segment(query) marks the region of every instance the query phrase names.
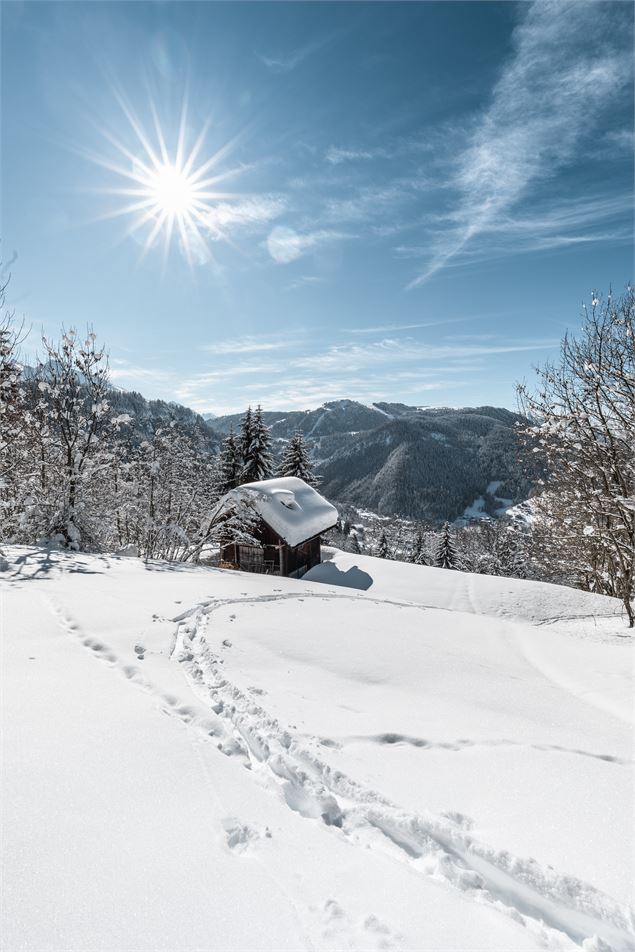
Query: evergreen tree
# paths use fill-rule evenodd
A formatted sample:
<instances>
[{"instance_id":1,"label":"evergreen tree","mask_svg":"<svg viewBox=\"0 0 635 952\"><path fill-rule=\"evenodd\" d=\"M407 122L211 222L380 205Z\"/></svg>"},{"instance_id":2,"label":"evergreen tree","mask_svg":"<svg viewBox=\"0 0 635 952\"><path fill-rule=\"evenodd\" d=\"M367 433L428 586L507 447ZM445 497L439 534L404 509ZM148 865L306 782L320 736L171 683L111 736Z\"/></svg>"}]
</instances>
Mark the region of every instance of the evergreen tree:
<instances>
[{"instance_id":1,"label":"evergreen tree","mask_svg":"<svg viewBox=\"0 0 635 952\"><path fill-rule=\"evenodd\" d=\"M278 469L277 475L285 477L291 476L300 478L309 485L314 487L317 483L307 445L301 433L297 432L288 443L283 453Z\"/></svg>"},{"instance_id":2,"label":"evergreen tree","mask_svg":"<svg viewBox=\"0 0 635 952\"><path fill-rule=\"evenodd\" d=\"M425 565L427 564L424 552L424 543L423 534L419 528L416 535L411 548L409 561L414 564L421 565Z\"/></svg>"},{"instance_id":3,"label":"evergreen tree","mask_svg":"<svg viewBox=\"0 0 635 952\"><path fill-rule=\"evenodd\" d=\"M270 450L270 438L269 431L262 417L262 410L259 405L254 413L248 410L243 423L244 428L243 451L243 464L241 478L241 483L246 483L268 479L272 476L272 468L273 462Z\"/></svg>"},{"instance_id":4,"label":"evergreen tree","mask_svg":"<svg viewBox=\"0 0 635 952\"><path fill-rule=\"evenodd\" d=\"M439 542L436 554L435 563L437 567L449 569L458 569L459 565L453 542L449 523L446 521L441 532Z\"/></svg>"},{"instance_id":5,"label":"evergreen tree","mask_svg":"<svg viewBox=\"0 0 635 952\"><path fill-rule=\"evenodd\" d=\"M220 456L220 481L219 490L222 495L239 485L240 481L242 466L240 443L234 431L232 426L228 435L224 440Z\"/></svg>"},{"instance_id":6,"label":"evergreen tree","mask_svg":"<svg viewBox=\"0 0 635 952\"><path fill-rule=\"evenodd\" d=\"M360 544L357 534L350 535L349 551L354 554L361 554L362 550Z\"/></svg>"},{"instance_id":7,"label":"evergreen tree","mask_svg":"<svg viewBox=\"0 0 635 952\"><path fill-rule=\"evenodd\" d=\"M253 438L253 414L250 405L241 421L240 428L240 432L238 440L239 444L239 453L242 466L244 467L245 461L250 457ZM248 481L242 477L242 470L240 482Z\"/></svg>"},{"instance_id":8,"label":"evergreen tree","mask_svg":"<svg viewBox=\"0 0 635 952\"><path fill-rule=\"evenodd\" d=\"M382 531L379 542L377 554L379 558L385 559L389 557L388 556L389 551L387 538L384 529Z\"/></svg>"}]
</instances>

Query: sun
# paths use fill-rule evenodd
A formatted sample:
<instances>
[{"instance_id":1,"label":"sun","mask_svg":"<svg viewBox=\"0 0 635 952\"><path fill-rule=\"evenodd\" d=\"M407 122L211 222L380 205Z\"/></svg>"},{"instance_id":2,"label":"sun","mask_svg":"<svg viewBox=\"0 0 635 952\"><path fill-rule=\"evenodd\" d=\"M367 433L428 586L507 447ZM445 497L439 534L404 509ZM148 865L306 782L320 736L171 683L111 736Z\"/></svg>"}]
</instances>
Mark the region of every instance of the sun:
<instances>
[{"instance_id":1,"label":"sun","mask_svg":"<svg viewBox=\"0 0 635 952\"><path fill-rule=\"evenodd\" d=\"M196 210L196 186L184 172L181 168L171 164L165 164L157 170L148 188L149 196L155 201L157 214L164 213L172 216L191 214Z\"/></svg>"},{"instance_id":2,"label":"sun","mask_svg":"<svg viewBox=\"0 0 635 952\"><path fill-rule=\"evenodd\" d=\"M139 232L145 233L141 253L143 258L150 249L162 244L165 263L175 237L179 247L191 266L196 259L200 262L212 259L211 243L220 239L230 240L221 230L214 212L218 204L236 198L236 194L217 190L220 182L240 172L241 168L219 170L220 163L227 157L235 141L226 143L202 162L200 156L208 130L208 124L203 126L190 149L186 146L187 102L183 102L175 144L171 150L154 102L149 103L153 122L153 134L149 133L121 93L115 91L115 95L134 134L136 144L132 148L106 128L100 128L101 133L115 150L115 157L83 152L85 156L125 181L120 184L101 188L96 191L126 198L126 202L100 217L105 218L129 216L131 221L124 235L129 236Z\"/></svg>"}]
</instances>

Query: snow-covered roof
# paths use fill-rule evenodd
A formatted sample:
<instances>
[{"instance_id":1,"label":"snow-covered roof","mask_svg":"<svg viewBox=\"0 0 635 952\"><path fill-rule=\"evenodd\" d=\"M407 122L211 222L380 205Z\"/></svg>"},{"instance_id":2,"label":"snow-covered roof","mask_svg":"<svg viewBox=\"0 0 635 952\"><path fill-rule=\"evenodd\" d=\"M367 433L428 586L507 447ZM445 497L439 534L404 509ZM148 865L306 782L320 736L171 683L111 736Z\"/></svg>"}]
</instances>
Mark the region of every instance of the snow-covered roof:
<instances>
[{"instance_id":1,"label":"snow-covered roof","mask_svg":"<svg viewBox=\"0 0 635 952\"><path fill-rule=\"evenodd\" d=\"M293 547L331 528L336 524L338 512L322 495L298 477L279 477L245 484L226 494L225 500L230 499L238 494L242 496L248 495L250 504L263 520L272 529L289 545Z\"/></svg>"}]
</instances>

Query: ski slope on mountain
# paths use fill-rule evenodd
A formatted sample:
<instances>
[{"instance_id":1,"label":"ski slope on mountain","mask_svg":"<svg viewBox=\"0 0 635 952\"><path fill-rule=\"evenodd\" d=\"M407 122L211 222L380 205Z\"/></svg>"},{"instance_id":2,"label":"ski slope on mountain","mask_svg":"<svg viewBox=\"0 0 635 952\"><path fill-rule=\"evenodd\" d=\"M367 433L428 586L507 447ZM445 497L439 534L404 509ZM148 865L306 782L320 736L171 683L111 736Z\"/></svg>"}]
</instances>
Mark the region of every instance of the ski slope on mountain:
<instances>
[{"instance_id":1,"label":"ski slope on mountain","mask_svg":"<svg viewBox=\"0 0 635 952\"><path fill-rule=\"evenodd\" d=\"M406 565L338 552L300 581L112 557L67 555L13 547L2 581L3 709L2 952L54 950L344 950L628 950L633 949L633 822L632 642L614 601L558 587Z\"/></svg>"}]
</instances>

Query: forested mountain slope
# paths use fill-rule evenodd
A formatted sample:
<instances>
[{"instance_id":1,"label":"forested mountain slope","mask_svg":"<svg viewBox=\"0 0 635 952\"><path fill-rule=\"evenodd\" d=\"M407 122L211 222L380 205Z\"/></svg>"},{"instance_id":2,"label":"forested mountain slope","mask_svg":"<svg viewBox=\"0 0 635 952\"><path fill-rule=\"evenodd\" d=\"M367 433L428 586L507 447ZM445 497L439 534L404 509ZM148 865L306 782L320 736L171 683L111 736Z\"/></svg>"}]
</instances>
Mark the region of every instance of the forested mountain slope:
<instances>
[{"instance_id":1,"label":"forested mountain slope","mask_svg":"<svg viewBox=\"0 0 635 952\"><path fill-rule=\"evenodd\" d=\"M301 431L311 446L322 480L322 489L329 498L382 513L435 521L457 518L494 481L499 482L498 495L517 501L526 497L532 485L519 464L515 425L523 418L505 409L489 407L457 409L416 408L400 404L379 403L369 407L347 400L326 404L318 410L286 413L264 412L264 418L274 438L286 441L294 432ZM240 415L215 418L213 427L222 433L240 424Z\"/></svg>"}]
</instances>

